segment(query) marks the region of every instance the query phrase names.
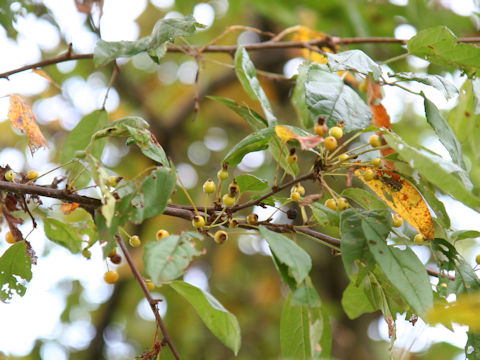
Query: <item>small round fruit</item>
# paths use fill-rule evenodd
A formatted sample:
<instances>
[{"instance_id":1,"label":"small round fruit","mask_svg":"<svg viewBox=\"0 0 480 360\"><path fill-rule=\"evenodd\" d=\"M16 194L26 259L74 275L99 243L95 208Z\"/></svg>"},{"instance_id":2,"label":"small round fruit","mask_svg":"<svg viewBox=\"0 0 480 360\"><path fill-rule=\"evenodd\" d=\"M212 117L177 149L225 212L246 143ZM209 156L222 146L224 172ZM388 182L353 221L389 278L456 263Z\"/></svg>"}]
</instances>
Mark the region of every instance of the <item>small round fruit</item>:
<instances>
[{"instance_id":1,"label":"small round fruit","mask_svg":"<svg viewBox=\"0 0 480 360\"><path fill-rule=\"evenodd\" d=\"M341 197L337 199L337 205L339 210L342 211L350 207L350 203L349 205L348 200L342 197Z\"/></svg>"},{"instance_id":2,"label":"small round fruit","mask_svg":"<svg viewBox=\"0 0 480 360\"><path fill-rule=\"evenodd\" d=\"M210 179L208 179L203 185L203 191L208 194L211 193L212 193L216 190L216 186L214 182Z\"/></svg>"},{"instance_id":3,"label":"small round fruit","mask_svg":"<svg viewBox=\"0 0 480 360\"><path fill-rule=\"evenodd\" d=\"M396 213L393 217L393 227L397 228L402 226L403 222L403 219L401 215L397 214Z\"/></svg>"},{"instance_id":4,"label":"small round fruit","mask_svg":"<svg viewBox=\"0 0 480 360\"><path fill-rule=\"evenodd\" d=\"M369 169L365 170L365 171L363 176L365 181L370 181L374 179L375 177L375 172L373 170Z\"/></svg>"},{"instance_id":5,"label":"small round fruit","mask_svg":"<svg viewBox=\"0 0 480 360\"><path fill-rule=\"evenodd\" d=\"M240 189L239 185L237 184L235 180L234 180L230 183L229 187L229 191L231 195L239 193Z\"/></svg>"},{"instance_id":6,"label":"small round fruit","mask_svg":"<svg viewBox=\"0 0 480 360\"><path fill-rule=\"evenodd\" d=\"M302 196L306 195L305 194L305 188L301 185L298 183L295 186L295 190Z\"/></svg>"},{"instance_id":7,"label":"small round fruit","mask_svg":"<svg viewBox=\"0 0 480 360\"><path fill-rule=\"evenodd\" d=\"M110 260L112 263L117 265L121 263L122 259L122 257L118 254L116 254L112 256L111 255Z\"/></svg>"},{"instance_id":8,"label":"small round fruit","mask_svg":"<svg viewBox=\"0 0 480 360\"><path fill-rule=\"evenodd\" d=\"M256 213L252 213L247 216L247 220L248 224L253 225L257 224L258 220L258 215Z\"/></svg>"},{"instance_id":9,"label":"small round fruit","mask_svg":"<svg viewBox=\"0 0 480 360\"><path fill-rule=\"evenodd\" d=\"M229 175L227 170L223 169L222 169L217 172L217 176L220 180L224 180L228 178Z\"/></svg>"},{"instance_id":10,"label":"small round fruit","mask_svg":"<svg viewBox=\"0 0 480 360\"><path fill-rule=\"evenodd\" d=\"M141 245L141 241L139 237L140 236L134 235L129 239L129 244L133 247L139 247Z\"/></svg>"},{"instance_id":11,"label":"small round fruit","mask_svg":"<svg viewBox=\"0 0 480 360\"><path fill-rule=\"evenodd\" d=\"M16 241L12 233L9 230L6 235L6 239L7 243L14 244Z\"/></svg>"},{"instance_id":12,"label":"small round fruit","mask_svg":"<svg viewBox=\"0 0 480 360\"><path fill-rule=\"evenodd\" d=\"M372 161L373 166L377 167L381 167L382 165L382 159L380 158L374 158Z\"/></svg>"},{"instance_id":13,"label":"small round fruit","mask_svg":"<svg viewBox=\"0 0 480 360\"><path fill-rule=\"evenodd\" d=\"M111 271L107 271L104 275L104 281L108 283L109 284L113 284L117 282L119 278L119 273L113 270L109 270Z\"/></svg>"},{"instance_id":14,"label":"small round fruit","mask_svg":"<svg viewBox=\"0 0 480 360\"><path fill-rule=\"evenodd\" d=\"M223 204L227 207L230 207L234 205L236 200L235 197L230 195L231 194L225 194L224 196L223 194L222 200Z\"/></svg>"},{"instance_id":15,"label":"small round fruit","mask_svg":"<svg viewBox=\"0 0 480 360\"><path fill-rule=\"evenodd\" d=\"M380 147L382 144L382 142L379 136L375 134L373 135L371 135L369 139L369 144L373 147Z\"/></svg>"},{"instance_id":16,"label":"small round fruit","mask_svg":"<svg viewBox=\"0 0 480 360\"><path fill-rule=\"evenodd\" d=\"M349 160L350 156L348 154L344 153L339 156L339 160L342 162L344 162L348 160Z\"/></svg>"},{"instance_id":17,"label":"small round fruit","mask_svg":"<svg viewBox=\"0 0 480 360\"><path fill-rule=\"evenodd\" d=\"M224 230L220 230L216 232L214 236L214 239L216 243L221 244L227 240L228 239L228 235L227 232L223 231Z\"/></svg>"},{"instance_id":18,"label":"small round fruit","mask_svg":"<svg viewBox=\"0 0 480 360\"><path fill-rule=\"evenodd\" d=\"M448 287L448 284L443 282L439 284L441 286L439 287L446 288Z\"/></svg>"},{"instance_id":19,"label":"small round fruit","mask_svg":"<svg viewBox=\"0 0 480 360\"><path fill-rule=\"evenodd\" d=\"M289 154L287 157L287 161L289 164L296 163L298 159L298 156L295 154Z\"/></svg>"},{"instance_id":20,"label":"small round fruit","mask_svg":"<svg viewBox=\"0 0 480 360\"><path fill-rule=\"evenodd\" d=\"M237 228L239 224L238 220L234 218L230 220L229 225L230 228Z\"/></svg>"},{"instance_id":21,"label":"small round fruit","mask_svg":"<svg viewBox=\"0 0 480 360\"><path fill-rule=\"evenodd\" d=\"M297 215L297 211L294 209L290 209L287 211L287 215L288 219L292 220L296 219Z\"/></svg>"},{"instance_id":22,"label":"small round fruit","mask_svg":"<svg viewBox=\"0 0 480 360\"><path fill-rule=\"evenodd\" d=\"M5 180L13 182L15 178L15 174L13 170L8 170L5 174Z\"/></svg>"},{"instance_id":23,"label":"small round fruit","mask_svg":"<svg viewBox=\"0 0 480 360\"><path fill-rule=\"evenodd\" d=\"M338 145L337 140L336 138L332 136L328 136L324 141L324 146L327 150L332 151L336 149Z\"/></svg>"},{"instance_id":24,"label":"small round fruit","mask_svg":"<svg viewBox=\"0 0 480 360\"><path fill-rule=\"evenodd\" d=\"M343 129L341 127L335 126L336 127L332 127L329 131L329 135L335 137L333 138L340 139L343 135Z\"/></svg>"},{"instance_id":25,"label":"small round fruit","mask_svg":"<svg viewBox=\"0 0 480 360\"><path fill-rule=\"evenodd\" d=\"M192 225L197 229L203 227L205 225L205 221L203 217L201 216L194 216L192 221Z\"/></svg>"},{"instance_id":26,"label":"small round fruit","mask_svg":"<svg viewBox=\"0 0 480 360\"><path fill-rule=\"evenodd\" d=\"M327 199L325 203L325 206L331 209L332 210L337 210L337 203L334 199L330 198L332 199Z\"/></svg>"},{"instance_id":27,"label":"small round fruit","mask_svg":"<svg viewBox=\"0 0 480 360\"><path fill-rule=\"evenodd\" d=\"M114 175L112 175L108 177L107 181L107 185L111 187L116 187L118 184L118 177Z\"/></svg>"},{"instance_id":28,"label":"small round fruit","mask_svg":"<svg viewBox=\"0 0 480 360\"><path fill-rule=\"evenodd\" d=\"M425 239L423 235L419 233L420 234L415 235L414 240L415 242L419 242L419 243L424 241Z\"/></svg>"},{"instance_id":29,"label":"small round fruit","mask_svg":"<svg viewBox=\"0 0 480 360\"><path fill-rule=\"evenodd\" d=\"M30 180L36 179L39 175L38 171L32 170L27 173L27 179Z\"/></svg>"},{"instance_id":30,"label":"small round fruit","mask_svg":"<svg viewBox=\"0 0 480 360\"><path fill-rule=\"evenodd\" d=\"M316 135L322 136L326 135L328 131L328 127L324 124L320 125L321 124L316 124L314 127L314 131Z\"/></svg>"},{"instance_id":31,"label":"small round fruit","mask_svg":"<svg viewBox=\"0 0 480 360\"><path fill-rule=\"evenodd\" d=\"M91 253L89 249L88 248L84 248L82 251L82 255L87 259L90 259L91 257Z\"/></svg>"},{"instance_id":32,"label":"small round fruit","mask_svg":"<svg viewBox=\"0 0 480 360\"><path fill-rule=\"evenodd\" d=\"M156 239L159 240L163 239L164 238L169 236L170 235L168 231L163 229L161 229L157 231L156 235Z\"/></svg>"},{"instance_id":33,"label":"small round fruit","mask_svg":"<svg viewBox=\"0 0 480 360\"><path fill-rule=\"evenodd\" d=\"M150 292L154 290L155 288L155 284L150 280L144 280L145 284L147 288Z\"/></svg>"},{"instance_id":34,"label":"small round fruit","mask_svg":"<svg viewBox=\"0 0 480 360\"><path fill-rule=\"evenodd\" d=\"M297 191L293 191L292 193L291 191L291 195L290 198L294 201L299 201L301 197L300 193Z\"/></svg>"},{"instance_id":35,"label":"small round fruit","mask_svg":"<svg viewBox=\"0 0 480 360\"><path fill-rule=\"evenodd\" d=\"M477 264L480 264L480 254L478 254L475 259Z\"/></svg>"}]
</instances>

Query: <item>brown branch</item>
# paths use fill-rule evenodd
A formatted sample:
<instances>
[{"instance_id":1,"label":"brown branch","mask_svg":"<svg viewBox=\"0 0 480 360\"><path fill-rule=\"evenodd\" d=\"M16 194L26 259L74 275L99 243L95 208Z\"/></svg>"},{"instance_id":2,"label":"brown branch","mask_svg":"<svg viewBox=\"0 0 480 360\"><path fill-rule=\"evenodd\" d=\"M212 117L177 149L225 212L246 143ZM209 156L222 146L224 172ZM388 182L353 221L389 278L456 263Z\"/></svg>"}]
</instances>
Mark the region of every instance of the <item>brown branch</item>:
<instances>
[{"instance_id":1,"label":"brown branch","mask_svg":"<svg viewBox=\"0 0 480 360\"><path fill-rule=\"evenodd\" d=\"M21 195L25 195L29 194L42 196L59 199L70 203L77 202L84 208L93 214L94 210L102 205L100 199L80 195L60 189L55 189L39 185L23 184L15 183L4 181L0 181L0 191L6 191ZM283 189L293 185L302 180L312 179L314 175L310 173L286 183L271 191L258 199L235 206L231 208L232 212L251 206L257 205L266 198ZM182 218L186 220L191 220L195 214L189 206L181 206L173 204L169 204L163 213L164 215ZM340 246L341 240L309 228L296 228L292 231L300 232L321 240L331 245L338 247ZM426 267L428 274L435 277L444 276L437 270ZM455 280L455 276L447 275L450 280ZM216 210L213 208L207 208L208 212ZM269 226L275 226L275 224L269 224Z\"/></svg>"},{"instance_id":2,"label":"brown branch","mask_svg":"<svg viewBox=\"0 0 480 360\"><path fill-rule=\"evenodd\" d=\"M169 347L175 359L180 360L180 356L174 345L172 340L169 335L162 318L158 310L157 305L158 301L153 298L150 293L146 285L144 280L136 266L134 261L129 252L121 236L116 234L117 241L125 256L127 262L131 270L133 275L140 286L147 300L148 301L156 319L157 325L161 329L163 336L162 343L166 343Z\"/></svg>"},{"instance_id":3,"label":"brown branch","mask_svg":"<svg viewBox=\"0 0 480 360\"><path fill-rule=\"evenodd\" d=\"M269 41L246 45L242 45L245 49L251 51L300 48L310 48L313 46L324 47L322 46L342 45L378 43L389 44L406 44L408 40L402 39L382 37L367 37L349 38L323 37L323 38L306 41ZM59 56L23 66L0 74L0 78L8 79L10 75L31 69L44 67L50 65L72 60L93 59L93 53L81 54L74 54L69 50L64 54ZM237 49L239 45L220 45L198 46L182 46L170 45L166 48L168 52L176 52L189 53L194 56L200 53L208 52L213 53L234 53ZM476 43L480 42L480 37L467 37L457 39L457 43Z\"/></svg>"}]
</instances>

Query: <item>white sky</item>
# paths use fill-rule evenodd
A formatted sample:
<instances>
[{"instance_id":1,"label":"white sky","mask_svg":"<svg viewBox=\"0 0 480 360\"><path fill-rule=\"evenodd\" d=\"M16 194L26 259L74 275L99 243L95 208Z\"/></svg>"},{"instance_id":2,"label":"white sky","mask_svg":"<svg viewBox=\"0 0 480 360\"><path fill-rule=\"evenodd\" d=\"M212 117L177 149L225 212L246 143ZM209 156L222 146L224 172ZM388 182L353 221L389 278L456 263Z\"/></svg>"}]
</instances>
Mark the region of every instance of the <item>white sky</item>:
<instances>
[{"instance_id":1,"label":"white sky","mask_svg":"<svg viewBox=\"0 0 480 360\"><path fill-rule=\"evenodd\" d=\"M67 325L59 323L59 316L65 305L64 300L72 280L79 279L85 288L85 298L94 305L103 302L111 295L112 286L103 283L103 276L106 266L99 249L94 246L92 259L88 261L46 241L41 226L29 237L35 250L39 255L48 249L48 255L40 256L37 265L33 267L33 278L24 297L14 299L11 304L0 303L0 319L5 326L0 326L0 350L20 357L30 351L36 339L59 339L60 343L47 343L42 350L43 358L68 359L65 348L83 349L94 335L88 312L78 313L76 321ZM94 73L86 80L76 77L71 78L63 84L62 93L35 103L34 109L40 124L58 119L66 129L71 129L86 114L101 106L108 82L102 74ZM6 56L0 57L0 73L41 59L41 50L51 51L59 47L60 37L56 28L46 21L28 15L19 19L17 25L20 35L17 42L7 39L4 31L0 27L0 47ZM134 40L138 38L139 28L135 20L145 9L148 0L105 0L104 15L101 20L102 38L106 40ZM66 40L73 43L74 52L91 53L98 38L84 26L85 15L79 14L72 0L44 0L45 4L50 8ZM446 341L462 347L465 342L465 329L457 329L454 335L443 327L431 328L420 323L413 329L407 322L398 321L399 338L407 339L403 346L419 351L434 341ZM30 71L11 76L9 81L0 79L0 121L6 121L9 103L8 95L17 93L28 97L42 92L48 87L48 81ZM41 172L54 167L48 150L39 150L33 159L28 153L26 162L18 149L4 148L0 153L0 164L15 164L15 171L34 168ZM203 158L210 156L210 151L221 151L228 145L223 129L212 128L202 142L193 143L189 149L189 156L192 163L201 166ZM189 61L182 64L167 62L154 68L162 82L169 84L177 79L187 84L192 83L196 70L196 62ZM391 86L385 89L385 98L383 102L394 120L403 110L404 103L412 102L415 110L423 115L423 106L419 98ZM455 228L480 230L480 216L457 202L444 198ZM216 16L222 16L228 8L228 0L217 0L210 3L199 3L194 8L194 14L198 21L208 26L212 24ZM418 85L440 109L448 109L454 106L456 99L446 101L440 93L430 87ZM208 290L208 278L200 267L194 267L185 275L185 280ZM471 14L475 8L472 0L441 0L453 10L464 15ZM263 164L265 157L263 152L249 154L239 166L244 170L255 169ZM184 184L188 187L195 186L198 180L194 167L188 163L178 164L177 170L182 178L196 180ZM109 350L112 358L116 358L114 349L130 355L133 351L120 337ZM395 36L405 38L413 36L417 30L405 23L396 29ZM107 102L107 110L113 111L119 104L118 94L113 88ZM386 339L387 330L383 321L379 321L371 336ZM150 0L160 9L167 10L173 6L175 0ZM137 311L146 320L154 321L144 303L139 303ZM299 63L297 58L286 64L285 75L293 75ZM445 150L440 143L427 139L426 145L443 155ZM153 66L148 59L139 57L132 60L139 68ZM57 65L60 71L68 73L74 69L76 61ZM260 241L252 249L257 252L267 254L267 250ZM420 59L414 58L409 60L413 66L424 67L425 63ZM391 0L391 2L404 6L409 0ZM463 79L457 76L451 79L459 87ZM0 241L0 253L4 252L8 245ZM199 160L198 152L205 155ZM56 203L45 199L46 204ZM176 14L168 13L167 18ZM0 235L5 236L5 228ZM62 281L63 288L57 286ZM167 311L166 304L162 311Z\"/></svg>"}]
</instances>

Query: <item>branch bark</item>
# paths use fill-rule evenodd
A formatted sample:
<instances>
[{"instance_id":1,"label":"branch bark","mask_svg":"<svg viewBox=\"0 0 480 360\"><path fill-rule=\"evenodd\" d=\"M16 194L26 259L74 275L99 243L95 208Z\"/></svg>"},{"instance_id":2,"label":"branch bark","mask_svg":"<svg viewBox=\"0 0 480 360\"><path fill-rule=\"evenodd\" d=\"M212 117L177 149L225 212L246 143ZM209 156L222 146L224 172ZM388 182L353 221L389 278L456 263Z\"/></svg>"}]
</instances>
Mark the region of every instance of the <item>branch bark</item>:
<instances>
[{"instance_id":1,"label":"branch bark","mask_svg":"<svg viewBox=\"0 0 480 360\"><path fill-rule=\"evenodd\" d=\"M303 48L312 49L312 45L317 47L329 46L359 44L379 43L388 44L397 44L404 45L409 40L383 37L362 37L352 38L322 37L324 38L307 41L269 41L242 46L249 51L257 51L281 49ZM93 53L81 54L76 54L72 53L70 47L67 52L59 56L23 66L6 72L0 73L0 78L8 79L10 75L29 70L63 62L72 60L93 59ZM198 46L184 46L170 45L166 48L168 52L180 52L194 55L195 56L205 52L210 53L228 53L233 54L237 49L239 45L220 45ZM457 43L476 43L480 42L480 37L467 37L457 39Z\"/></svg>"}]
</instances>

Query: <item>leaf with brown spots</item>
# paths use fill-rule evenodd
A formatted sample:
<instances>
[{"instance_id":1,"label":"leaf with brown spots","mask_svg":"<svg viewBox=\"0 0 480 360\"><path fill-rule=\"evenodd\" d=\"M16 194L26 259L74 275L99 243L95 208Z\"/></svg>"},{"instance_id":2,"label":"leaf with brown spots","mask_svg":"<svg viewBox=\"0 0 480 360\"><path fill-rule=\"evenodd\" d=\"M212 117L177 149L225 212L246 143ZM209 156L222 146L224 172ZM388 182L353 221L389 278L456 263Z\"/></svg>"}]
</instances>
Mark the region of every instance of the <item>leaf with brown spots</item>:
<instances>
[{"instance_id":1,"label":"leaf with brown spots","mask_svg":"<svg viewBox=\"0 0 480 360\"><path fill-rule=\"evenodd\" d=\"M402 178L397 174L390 171L384 171L373 168L363 167L356 170L355 174L381 198L390 208L398 213L427 239L434 239L434 227L431 214L425 201L421 195L413 185L407 180ZM373 180L366 181L363 175L366 169L370 169L378 173Z\"/></svg>"},{"instance_id":2,"label":"leaf with brown spots","mask_svg":"<svg viewBox=\"0 0 480 360\"><path fill-rule=\"evenodd\" d=\"M24 102L20 96L16 95L10 95L10 107L8 113L8 117L13 127L21 130L29 137L29 147L32 154L40 147L48 147L48 144L45 139L38 126L31 107Z\"/></svg>"}]
</instances>

